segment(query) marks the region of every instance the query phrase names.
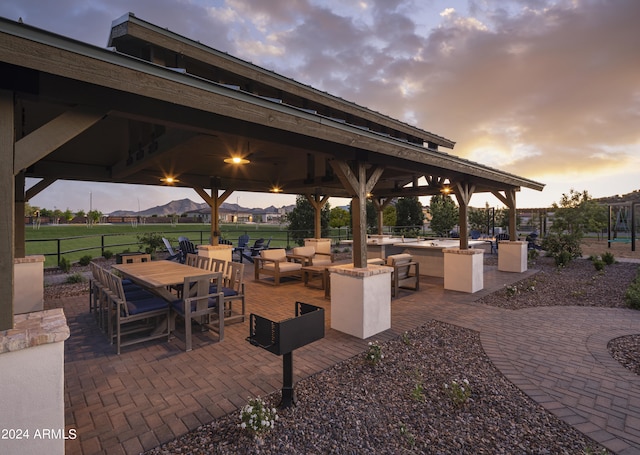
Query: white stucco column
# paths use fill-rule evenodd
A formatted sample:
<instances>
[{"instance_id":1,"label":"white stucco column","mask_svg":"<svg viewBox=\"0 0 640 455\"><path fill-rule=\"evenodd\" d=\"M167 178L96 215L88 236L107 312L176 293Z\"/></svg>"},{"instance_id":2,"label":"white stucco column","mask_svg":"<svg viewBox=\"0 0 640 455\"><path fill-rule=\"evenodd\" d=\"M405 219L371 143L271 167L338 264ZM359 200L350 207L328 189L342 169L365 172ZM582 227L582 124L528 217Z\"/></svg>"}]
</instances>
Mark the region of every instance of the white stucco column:
<instances>
[{"instance_id":1,"label":"white stucco column","mask_svg":"<svg viewBox=\"0 0 640 455\"><path fill-rule=\"evenodd\" d=\"M366 268L354 268L352 264L330 268L331 292L331 328L357 337L361 339L365 339L391 328L391 274L393 269L389 267L371 265Z\"/></svg>"},{"instance_id":2,"label":"white stucco column","mask_svg":"<svg viewBox=\"0 0 640 455\"><path fill-rule=\"evenodd\" d=\"M498 270L501 271L521 273L527 271L528 267L527 261L528 257L527 250L528 246L528 242L524 241L500 241L498 248Z\"/></svg>"},{"instance_id":3,"label":"white stucco column","mask_svg":"<svg viewBox=\"0 0 640 455\"><path fill-rule=\"evenodd\" d=\"M44 302L44 268L45 256L41 255L34 255L21 258L14 258L14 299L13 304L14 314L19 314L38 311L42 311Z\"/></svg>"},{"instance_id":4,"label":"white stucco column","mask_svg":"<svg viewBox=\"0 0 640 455\"><path fill-rule=\"evenodd\" d=\"M198 245L198 255L210 258L220 259L228 262L232 261L232 255L233 245L220 244L218 245Z\"/></svg>"},{"instance_id":5,"label":"white stucco column","mask_svg":"<svg viewBox=\"0 0 640 455\"><path fill-rule=\"evenodd\" d=\"M0 388L0 428L9 430L7 439L0 439L0 452L4 455L49 454L62 455L65 451L65 439L77 437L76 429L65 429L64 410L64 342L69 336L70 332L62 308L44 311L15 315L15 328L0 332L0 367L2 384Z\"/></svg>"},{"instance_id":6,"label":"white stucco column","mask_svg":"<svg viewBox=\"0 0 640 455\"><path fill-rule=\"evenodd\" d=\"M442 251L444 260L444 289L470 293L474 293L483 289L483 259L484 251L479 249L446 248Z\"/></svg>"}]
</instances>

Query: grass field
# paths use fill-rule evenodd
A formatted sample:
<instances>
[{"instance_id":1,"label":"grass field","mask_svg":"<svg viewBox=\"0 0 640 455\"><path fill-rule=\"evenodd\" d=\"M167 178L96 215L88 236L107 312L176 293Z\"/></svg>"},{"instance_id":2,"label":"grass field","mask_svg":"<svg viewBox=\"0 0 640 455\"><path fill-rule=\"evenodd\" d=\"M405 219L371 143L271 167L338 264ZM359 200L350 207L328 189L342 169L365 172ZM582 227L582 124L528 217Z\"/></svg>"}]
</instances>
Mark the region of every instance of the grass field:
<instances>
[{"instance_id":1,"label":"grass field","mask_svg":"<svg viewBox=\"0 0 640 455\"><path fill-rule=\"evenodd\" d=\"M170 240L173 246L177 248L179 236L186 236L196 244L209 244L210 226L202 224L149 224L133 226L129 224L116 225L102 224L88 228L84 225L44 225L37 229L27 226L26 231L26 255L45 254L45 267L53 267L58 265L58 254L71 262L77 262L82 256L101 257L103 250L115 253L132 252L143 250L138 241L138 236L144 233L157 233ZM249 235L250 243L259 238L271 239L270 247L286 247L293 246L285 226L266 224L223 224L221 228L222 238L232 241L235 246L239 236L245 234ZM343 228L341 235L336 229L331 235L334 239L346 238L346 232Z\"/></svg>"}]
</instances>

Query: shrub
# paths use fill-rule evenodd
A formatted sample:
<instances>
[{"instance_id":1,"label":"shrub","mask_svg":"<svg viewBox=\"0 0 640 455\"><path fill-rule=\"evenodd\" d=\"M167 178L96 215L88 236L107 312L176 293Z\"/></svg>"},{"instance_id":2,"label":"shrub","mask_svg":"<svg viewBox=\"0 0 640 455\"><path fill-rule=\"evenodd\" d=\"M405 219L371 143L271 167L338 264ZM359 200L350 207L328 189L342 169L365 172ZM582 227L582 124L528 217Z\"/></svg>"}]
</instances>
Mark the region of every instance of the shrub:
<instances>
[{"instance_id":1,"label":"shrub","mask_svg":"<svg viewBox=\"0 0 640 455\"><path fill-rule=\"evenodd\" d=\"M629 307L633 309L640 310L640 269L631 285L627 289L625 295L625 299Z\"/></svg>"},{"instance_id":2,"label":"shrub","mask_svg":"<svg viewBox=\"0 0 640 455\"><path fill-rule=\"evenodd\" d=\"M79 264L82 266L88 266L92 259L93 259L91 255L83 255L79 260Z\"/></svg>"},{"instance_id":3,"label":"shrub","mask_svg":"<svg viewBox=\"0 0 640 455\"><path fill-rule=\"evenodd\" d=\"M528 259L528 263L532 263L536 261L538 259L539 255L539 254L538 250L534 249L529 249L527 253Z\"/></svg>"},{"instance_id":4,"label":"shrub","mask_svg":"<svg viewBox=\"0 0 640 455\"><path fill-rule=\"evenodd\" d=\"M62 271L66 273L69 272L69 271L71 267L71 263L67 258L63 257L62 257L59 262L59 267Z\"/></svg>"},{"instance_id":5,"label":"shrub","mask_svg":"<svg viewBox=\"0 0 640 455\"><path fill-rule=\"evenodd\" d=\"M471 390L469 382L466 378L461 381L452 380L450 384L444 384L444 388L450 397L453 402L455 406L459 407L463 405L470 398L471 394Z\"/></svg>"},{"instance_id":6,"label":"shrub","mask_svg":"<svg viewBox=\"0 0 640 455\"><path fill-rule=\"evenodd\" d=\"M614 255L610 252L606 252L602 254L601 257L605 264L610 265L611 265L615 263L615 259Z\"/></svg>"},{"instance_id":7,"label":"shrub","mask_svg":"<svg viewBox=\"0 0 640 455\"><path fill-rule=\"evenodd\" d=\"M103 253L103 257L107 260L111 259L112 258L114 254L113 252L109 250L105 250Z\"/></svg>"},{"instance_id":8,"label":"shrub","mask_svg":"<svg viewBox=\"0 0 640 455\"><path fill-rule=\"evenodd\" d=\"M576 234L551 234L545 237L542 243L542 247L547 253L547 255L554 258L556 266L561 267L565 266L572 260L581 256L582 254L580 243L581 236Z\"/></svg>"},{"instance_id":9,"label":"shrub","mask_svg":"<svg viewBox=\"0 0 640 455\"><path fill-rule=\"evenodd\" d=\"M76 273L69 275L66 280L66 283L71 284L77 283L81 283L85 281L85 279L83 275L79 273Z\"/></svg>"},{"instance_id":10,"label":"shrub","mask_svg":"<svg viewBox=\"0 0 640 455\"><path fill-rule=\"evenodd\" d=\"M161 234L150 232L152 233L145 233L137 236L138 241L144 249L145 253L153 255L157 250L164 246L163 238Z\"/></svg>"},{"instance_id":11,"label":"shrub","mask_svg":"<svg viewBox=\"0 0 640 455\"><path fill-rule=\"evenodd\" d=\"M595 268L597 271L601 271L604 270L605 266L605 262L602 260L598 258L598 259L593 260L593 264Z\"/></svg>"}]
</instances>

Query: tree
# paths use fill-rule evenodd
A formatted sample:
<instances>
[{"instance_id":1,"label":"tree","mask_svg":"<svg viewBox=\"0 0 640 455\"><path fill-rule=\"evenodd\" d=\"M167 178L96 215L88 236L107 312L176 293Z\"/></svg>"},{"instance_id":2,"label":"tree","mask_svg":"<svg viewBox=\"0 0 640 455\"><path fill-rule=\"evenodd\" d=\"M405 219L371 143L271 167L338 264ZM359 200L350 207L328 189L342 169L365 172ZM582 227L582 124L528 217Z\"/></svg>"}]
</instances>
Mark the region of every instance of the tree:
<instances>
[{"instance_id":1,"label":"tree","mask_svg":"<svg viewBox=\"0 0 640 455\"><path fill-rule=\"evenodd\" d=\"M330 210L329 217L329 225L334 228L340 228L344 226L350 226L351 221L350 217L350 213L346 210L340 207L335 207Z\"/></svg>"},{"instance_id":2,"label":"tree","mask_svg":"<svg viewBox=\"0 0 640 455\"><path fill-rule=\"evenodd\" d=\"M469 226L471 230L476 230L484 234L488 234L487 229L487 209L471 208L470 206L468 213L468 220Z\"/></svg>"},{"instance_id":3,"label":"tree","mask_svg":"<svg viewBox=\"0 0 640 455\"><path fill-rule=\"evenodd\" d=\"M422 205L417 196L407 197L399 198L396 204L396 226L402 232L410 234L417 234L423 226L424 218L424 214L422 210Z\"/></svg>"},{"instance_id":4,"label":"tree","mask_svg":"<svg viewBox=\"0 0 640 455\"><path fill-rule=\"evenodd\" d=\"M63 216L65 220L67 223L71 221L74 217L74 215L71 211L71 210L67 208L63 213Z\"/></svg>"},{"instance_id":5,"label":"tree","mask_svg":"<svg viewBox=\"0 0 640 455\"><path fill-rule=\"evenodd\" d=\"M389 205L386 206L383 210L383 225L388 226L395 226L397 223L397 213L395 205Z\"/></svg>"},{"instance_id":6,"label":"tree","mask_svg":"<svg viewBox=\"0 0 640 455\"><path fill-rule=\"evenodd\" d=\"M594 201L586 190L581 193L571 189L569 194L563 194L560 203L553 203L554 215L553 223L551 230L555 232L566 232L581 236L586 232L599 232L606 227L607 219L607 212L605 207Z\"/></svg>"},{"instance_id":7,"label":"tree","mask_svg":"<svg viewBox=\"0 0 640 455\"><path fill-rule=\"evenodd\" d=\"M458 209L450 195L436 195L431 197L430 204L430 211L432 216L431 225L431 230L435 232L437 236L447 236L454 226L458 223L459 217Z\"/></svg>"},{"instance_id":8,"label":"tree","mask_svg":"<svg viewBox=\"0 0 640 455\"><path fill-rule=\"evenodd\" d=\"M298 195L296 198L296 205L292 211L287 214L286 218L289 224L287 229L291 238L299 245L303 245L305 238L315 238L315 211L313 207L304 195ZM325 204L321 211L321 237L328 237L329 233L329 217L330 209L329 204Z\"/></svg>"},{"instance_id":9,"label":"tree","mask_svg":"<svg viewBox=\"0 0 640 455\"><path fill-rule=\"evenodd\" d=\"M80 209L80 211L79 209L77 213L76 211L76 217L84 217L86 216L86 212L82 209Z\"/></svg>"},{"instance_id":10,"label":"tree","mask_svg":"<svg viewBox=\"0 0 640 455\"><path fill-rule=\"evenodd\" d=\"M89 220L91 224L93 224L98 223L103 214L100 211L96 210L92 210L87 213L87 215Z\"/></svg>"},{"instance_id":11,"label":"tree","mask_svg":"<svg viewBox=\"0 0 640 455\"><path fill-rule=\"evenodd\" d=\"M592 199L586 190L581 193L571 189L569 194L563 194L560 203L553 203L554 215L553 225L550 229L551 233L543 239L542 248L555 259L556 265L563 266L572 260L582 255L580 244L584 233L591 230L601 230L607 223L607 213L605 208Z\"/></svg>"}]
</instances>

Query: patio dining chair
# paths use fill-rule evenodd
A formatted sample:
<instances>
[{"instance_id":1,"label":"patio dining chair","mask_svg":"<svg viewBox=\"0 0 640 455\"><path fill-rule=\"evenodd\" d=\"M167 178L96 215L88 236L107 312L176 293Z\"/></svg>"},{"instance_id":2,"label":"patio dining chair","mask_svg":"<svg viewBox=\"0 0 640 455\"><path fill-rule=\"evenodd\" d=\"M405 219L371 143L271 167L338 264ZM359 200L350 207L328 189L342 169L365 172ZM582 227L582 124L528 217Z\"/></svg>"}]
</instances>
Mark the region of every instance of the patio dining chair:
<instances>
[{"instance_id":1,"label":"patio dining chair","mask_svg":"<svg viewBox=\"0 0 640 455\"><path fill-rule=\"evenodd\" d=\"M210 287L212 282L218 283L222 286L222 272L208 274L189 277L185 277L183 284L183 298L173 302L171 306L173 312L184 319L185 327L185 351L192 351L192 321L200 324L202 330L210 329L217 332L219 341L224 340L224 295L222 291L210 293ZM217 318L218 325L213 326L209 323Z\"/></svg>"},{"instance_id":2,"label":"patio dining chair","mask_svg":"<svg viewBox=\"0 0 640 455\"><path fill-rule=\"evenodd\" d=\"M116 342L116 352L119 356L123 347L164 337L169 338L169 324L170 308L168 302L141 288L130 287L126 291L120 277L110 272L106 272L109 282L111 306L109 320L109 338L111 343ZM143 334L134 338L133 334Z\"/></svg>"},{"instance_id":3,"label":"patio dining chair","mask_svg":"<svg viewBox=\"0 0 640 455\"><path fill-rule=\"evenodd\" d=\"M221 289L224 295L225 310L224 319L225 323L236 322L244 322L245 318L245 288L243 279L245 264L230 261L227 265L227 268L223 278L223 285ZM240 313L234 313L233 304L236 300L240 300L241 308ZM214 293L218 292L218 286L214 283L210 288L210 293ZM211 323L215 326L216 322Z\"/></svg>"}]
</instances>

